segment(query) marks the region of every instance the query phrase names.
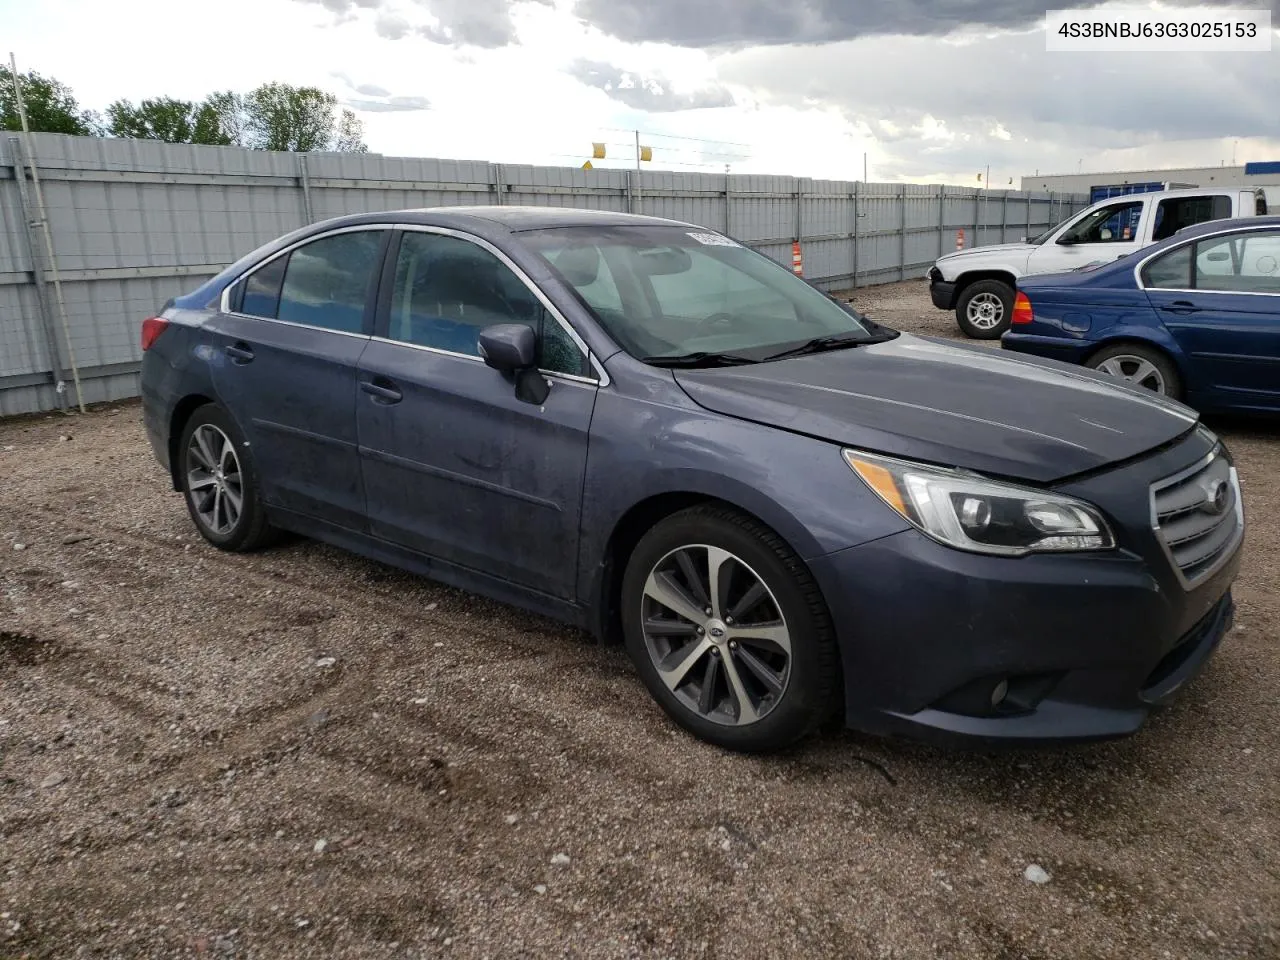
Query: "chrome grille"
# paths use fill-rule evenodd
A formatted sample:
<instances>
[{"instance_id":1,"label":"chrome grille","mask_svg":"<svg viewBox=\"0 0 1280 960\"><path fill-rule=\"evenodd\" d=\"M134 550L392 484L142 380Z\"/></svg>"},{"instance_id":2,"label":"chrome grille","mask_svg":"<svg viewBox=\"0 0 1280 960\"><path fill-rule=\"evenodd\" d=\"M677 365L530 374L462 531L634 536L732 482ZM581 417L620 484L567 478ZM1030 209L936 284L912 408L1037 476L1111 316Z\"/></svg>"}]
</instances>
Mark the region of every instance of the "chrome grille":
<instances>
[{"instance_id":1,"label":"chrome grille","mask_svg":"<svg viewBox=\"0 0 1280 960\"><path fill-rule=\"evenodd\" d=\"M1243 536L1243 514L1237 472L1219 446L1206 458L1187 470L1154 484L1151 489L1153 526L1184 586L1189 589L1216 571L1232 554Z\"/></svg>"}]
</instances>

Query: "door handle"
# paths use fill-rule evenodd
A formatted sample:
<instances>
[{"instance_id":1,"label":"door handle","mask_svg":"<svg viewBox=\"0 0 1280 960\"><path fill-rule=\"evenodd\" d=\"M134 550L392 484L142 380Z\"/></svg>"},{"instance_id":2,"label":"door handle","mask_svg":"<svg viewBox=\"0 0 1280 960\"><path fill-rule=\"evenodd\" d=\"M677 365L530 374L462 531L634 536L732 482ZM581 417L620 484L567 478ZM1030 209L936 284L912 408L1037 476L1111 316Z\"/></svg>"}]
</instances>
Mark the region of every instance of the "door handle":
<instances>
[{"instance_id":1,"label":"door handle","mask_svg":"<svg viewBox=\"0 0 1280 960\"><path fill-rule=\"evenodd\" d=\"M254 359L254 354L249 345L243 342L239 342L224 347L224 353L239 365L247 364Z\"/></svg>"},{"instance_id":2,"label":"door handle","mask_svg":"<svg viewBox=\"0 0 1280 960\"><path fill-rule=\"evenodd\" d=\"M388 380L379 377L379 381L360 381L360 389L371 396L375 402L385 404L392 404L400 402L403 397L402 392Z\"/></svg>"},{"instance_id":3,"label":"door handle","mask_svg":"<svg viewBox=\"0 0 1280 960\"><path fill-rule=\"evenodd\" d=\"M1162 310L1181 315L1186 315L1201 311L1203 309L1188 301L1182 299L1161 307Z\"/></svg>"}]
</instances>

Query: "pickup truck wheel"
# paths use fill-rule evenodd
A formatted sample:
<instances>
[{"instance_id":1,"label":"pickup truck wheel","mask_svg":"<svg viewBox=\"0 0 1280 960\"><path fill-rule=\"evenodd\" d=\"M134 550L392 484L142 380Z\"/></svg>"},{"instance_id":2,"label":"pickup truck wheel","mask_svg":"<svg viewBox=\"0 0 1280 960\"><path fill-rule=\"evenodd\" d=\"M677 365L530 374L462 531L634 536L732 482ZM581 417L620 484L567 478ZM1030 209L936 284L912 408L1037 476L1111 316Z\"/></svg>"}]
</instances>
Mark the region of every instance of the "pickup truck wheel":
<instances>
[{"instance_id":1,"label":"pickup truck wheel","mask_svg":"<svg viewBox=\"0 0 1280 960\"><path fill-rule=\"evenodd\" d=\"M1015 293L1009 285L997 280L980 280L964 288L957 303L956 314L959 326L969 337L982 340L997 340L1010 326Z\"/></svg>"},{"instance_id":2,"label":"pickup truck wheel","mask_svg":"<svg viewBox=\"0 0 1280 960\"><path fill-rule=\"evenodd\" d=\"M1086 366L1177 400L1181 399L1182 389L1177 370L1171 360L1159 350L1134 343L1121 343L1100 350L1087 359Z\"/></svg>"}]
</instances>

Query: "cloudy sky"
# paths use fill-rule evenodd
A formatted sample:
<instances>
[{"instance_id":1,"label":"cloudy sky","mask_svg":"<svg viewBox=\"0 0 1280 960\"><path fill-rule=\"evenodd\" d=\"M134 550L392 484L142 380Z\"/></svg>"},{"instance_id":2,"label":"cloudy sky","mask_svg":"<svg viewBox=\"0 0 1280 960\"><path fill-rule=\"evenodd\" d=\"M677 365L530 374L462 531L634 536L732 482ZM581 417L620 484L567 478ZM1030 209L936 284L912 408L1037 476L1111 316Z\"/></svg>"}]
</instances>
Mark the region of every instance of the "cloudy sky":
<instances>
[{"instance_id":1,"label":"cloudy sky","mask_svg":"<svg viewBox=\"0 0 1280 960\"><path fill-rule=\"evenodd\" d=\"M1280 158L1280 35L1269 53L1045 53L1044 4L1018 0L220 0L219 4L168 0L0 0L2 33L20 64L70 83L84 106L100 109L115 98L166 95L195 99L214 89L247 89L270 80L324 87L361 113L370 149L382 153L579 166L595 141L607 141L611 159L596 166L625 165L635 128L654 149L654 165L674 169L793 174L844 179L860 179L865 152L871 179L970 184L989 163L993 187L1029 174L1187 165ZM1280 27L1280 0L1242 0L1221 6L1270 9ZM1052 8L1097 6L1070 0L1051 0ZM1130 2L1106 7L1151 7L1150 3Z\"/></svg>"}]
</instances>

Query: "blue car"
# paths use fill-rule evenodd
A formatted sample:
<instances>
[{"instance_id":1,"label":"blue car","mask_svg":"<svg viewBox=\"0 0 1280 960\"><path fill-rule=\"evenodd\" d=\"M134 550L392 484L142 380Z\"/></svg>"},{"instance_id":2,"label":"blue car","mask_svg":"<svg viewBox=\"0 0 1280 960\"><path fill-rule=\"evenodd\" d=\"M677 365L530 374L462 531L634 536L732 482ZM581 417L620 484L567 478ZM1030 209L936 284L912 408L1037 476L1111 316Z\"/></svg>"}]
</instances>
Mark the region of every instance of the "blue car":
<instances>
[{"instance_id":1,"label":"blue car","mask_svg":"<svg viewBox=\"0 0 1280 960\"><path fill-rule=\"evenodd\" d=\"M720 747L752 751L776 750L835 718L859 730L927 738L1023 743L1126 736L1200 670L1230 626L1245 520L1232 455L1187 407L1098 373L895 332L823 294L773 261L712 230L678 222L597 211L496 206L361 214L304 227L255 251L142 324L144 423L153 448L203 538L225 552L264 548L279 529L296 532L583 628L625 646L649 692L676 723Z\"/></svg>"},{"instance_id":2,"label":"blue car","mask_svg":"<svg viewBox=\"0 0 1280 960\"><path fill-rule=\"evenodd\" d=\"M1094 265L1072 273L1034 276L1019 280L1011 327L1000 342L1005 349L1081 364L1184 402L1200 411L1280 412L1280 216L1217 221L1188 228L1155 245L1105 265Z\"/></svg>"}]
</instances>

